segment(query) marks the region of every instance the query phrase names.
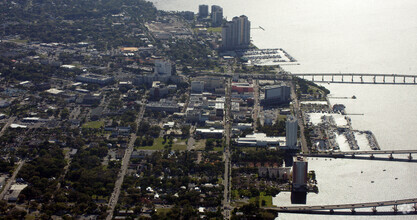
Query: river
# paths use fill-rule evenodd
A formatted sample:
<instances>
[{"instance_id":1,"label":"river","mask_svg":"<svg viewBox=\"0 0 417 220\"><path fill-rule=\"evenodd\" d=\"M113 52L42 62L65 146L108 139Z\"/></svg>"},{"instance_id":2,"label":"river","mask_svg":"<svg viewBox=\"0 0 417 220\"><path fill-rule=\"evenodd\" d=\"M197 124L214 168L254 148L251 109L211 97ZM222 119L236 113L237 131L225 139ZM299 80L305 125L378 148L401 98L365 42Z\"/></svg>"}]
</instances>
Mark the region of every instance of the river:
<instances>
[{"instance_id":1,"label":"river","mask_svg":"<svg viewBox=\"0 0 417 220\"><path fill-rule=\"evenodd\" d=\"M416 0L399 0L395 1L379 0L259 0L255 1L221 0L152 0L158 9L177 11L187 10L197 12L199 4L220 5L229 21L233 16L247 15L253 27L262 26L265 30L255 29L251 32L253 43L260 48L282 48L300 62L300 66L286 66L285 68L292 72L346 73L350 72L404 74L417 75L417 4ZM308 168L316 170L320 193L316 195L310 194L307 199L308 205L315 205L358 202L367 202L392 199L417 198L417 163L347 160L328 160L311 158ZM322 84L331 91L331 96L340 97L350 97L354 94L358 99L330 99L332 104L341 103L346 105L348 113L361 113L365 115L351 116L353 128L361 130L371 130L375 135L382 149L417 149L417 113L417 86L379 85ZM281 214L277 219L309 218L322 219L324 216ZM285 205L289 203L289 194L282 193L273 199L275 205ZM343 219L348 216L330 216L335 219ZM410 216L396 216L395 218L411 218ZM369 216L355 218L369 218Z\"/></svg>"}]
</instances>

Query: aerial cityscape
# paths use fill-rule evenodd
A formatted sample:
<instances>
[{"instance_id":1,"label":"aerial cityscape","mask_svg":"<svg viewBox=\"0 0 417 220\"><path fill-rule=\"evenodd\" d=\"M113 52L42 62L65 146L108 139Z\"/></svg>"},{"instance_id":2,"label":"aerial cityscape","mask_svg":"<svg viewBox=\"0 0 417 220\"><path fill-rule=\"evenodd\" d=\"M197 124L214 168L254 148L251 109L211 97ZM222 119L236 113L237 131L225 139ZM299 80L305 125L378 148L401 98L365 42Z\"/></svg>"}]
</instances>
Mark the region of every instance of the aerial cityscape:
<instances>
[{"instance_id":1,"label":"aerial cityscape","mask_svg":"<svg viewBox=\"0 0 417 220\"><path fill-rule=\"evenodd\" d=\"M384 61L366 61L368 68L359 69L374 47L364 43L362 51L349 43L350 32L332 33L332 23L316 39L329 45L318 50L312 40L322 26L321 16L330 16L344 28L359 26L357 19L345 24L344 13L363 13L365 26L375 16L385 16L390 8L397 8L399 14L413 13L416 3L393 4L370 15L366 9L376 6L369 0L359 3L329 3L324 0L306 4L306 8L316 3L337 11L346 6L346 11L323 12L315 8L307 12L297 3L276 2L281 8L276 12L270 10L266 0L246 6L235 0L224 4L220 1L158 0L15 0L0 2L0 165L0 219L314 219L353 218L414 219L417 214L417 162L415 105L417 68L405 59L398 61L391 46L380 40L368 38L363 29L357 29L364 35L355 37L386 46L390 59L400 67L393 72L377 69L386 67ZM388 38L392 42L409 35L407 28L416 26L394 16L394 20L403 24L403 35ZM341 37L350 49L339 52L336 43ZM301 17L289 20L289 14ZM413 40L410 51L417 49ZM360 58L347 60L350 55ZM324 59L320 53L332 58ZM336 60L341 53L345 57Z\"/></svg>"}]
</instances>

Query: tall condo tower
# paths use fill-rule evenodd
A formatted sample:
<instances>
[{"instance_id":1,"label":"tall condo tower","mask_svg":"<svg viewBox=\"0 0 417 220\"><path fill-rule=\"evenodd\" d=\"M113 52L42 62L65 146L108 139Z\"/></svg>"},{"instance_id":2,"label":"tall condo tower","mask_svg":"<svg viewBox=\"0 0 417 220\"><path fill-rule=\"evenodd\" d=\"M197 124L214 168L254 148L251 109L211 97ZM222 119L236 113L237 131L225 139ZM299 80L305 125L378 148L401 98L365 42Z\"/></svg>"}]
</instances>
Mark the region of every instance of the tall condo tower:
<instances>
[{"instance_id":1,"label":"tall condo tower","mask_svg":"<svg viewBox=\"0 0 417 220\"><path fill-rule=\"evenodd\" d=\"M293 116L292 115L288 117L286 123L286 144L288 148L292 149L296 149L297 147L297 138L298 124L297 119Z\"/></svg>"},{"instance_id":2,"label":"tall condo tower","mask_svg":"<svg viewBox=\"0 0 417 220\"><path fill-rule=\"evenodd\" d=\"M246 16L243 15L239 17L235 17L230 21L225 24L222 29L222 50L244 49L249 47L250 43L250 22Z\"/></svg>"},{"instance_id":3,"label":"tall condo tower","mask_svg":"<svg viewBox=\"0 0 417 220\"><path fill-rule=\"evenodd\" d=\"M199 13L198 17L201 18L205 18L209 15L209 11L208 10L209 6L207 5L199 5Z\"/></svg>"},{"instance_id":4,"label":"tall condo tower","mask_svg":"<svg viewBox=\"0 0 417 220\"><path fill-rule=\"evenodd\" d=\"M217 27L221 26L222 25L223 17L223 10L220 6L214 5L212 5L211 10L211 14L212 26Z\"/></svg>"}]
</instances>

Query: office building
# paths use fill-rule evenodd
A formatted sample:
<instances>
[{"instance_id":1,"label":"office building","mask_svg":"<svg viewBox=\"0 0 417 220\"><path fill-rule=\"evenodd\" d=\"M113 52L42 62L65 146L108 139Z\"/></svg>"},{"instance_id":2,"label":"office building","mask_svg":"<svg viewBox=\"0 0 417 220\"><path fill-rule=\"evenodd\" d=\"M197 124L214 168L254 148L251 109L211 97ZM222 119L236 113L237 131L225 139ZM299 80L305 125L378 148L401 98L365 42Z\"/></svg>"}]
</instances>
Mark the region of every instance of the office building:
<instances>
[{"instance_id":1,"label":"office building","mask_svg":"<svg viewBox=\"0 0 417 220\"><path fill-rule=\"evenodd\" d=\"M202 81L192 81L191 84L191 92L194 93L202 93L204 90L204 82Z\"/></svg>"},{"instance_id":2,"label":"office building","mask_svg":"<svg viewBox=\"0 0 417 220\"><path fill-rule=\"evenodd\" d=\"M155 60L155 64L154 73L156 74L163 75L167 75L171 76L173 71L173 65L170 61L160 60Z\"/></svg>"},{"instance_id":3,"label":"office building","mask_svg":"<svg viewBox=\"0 0 417 220\"><path fill-rule=\"evenodd\" d=\"M289 116L287 117L286 126L286 146L290 149L296 149L297 147L297 138L298 124L297 119L293 116Z\"/></svg>"},{"instance_id":4,"label":"office building","mask_svg":"<svg viewBox=\"0 0 417 220\"><path fill-rule=\"evenodd\" d=\"M277 85L267 86L264 88L265 92L265 99L263 100L263 104L266 105L270 105L287 103L290 101L291 89L290 87L284 84L280 84L282 85Z\"/></svg>"},{"instance_id":5,"label":"office building","mask_svg":"<svg viewBox=\"0 0 417 220\"><path fill-rule=\"evenodd\" d=\"M227 22L222 28L222 50L244 49L249 47L250 43L250 22L246 16L242 15L242 16L233 18L232 21Z\"/></svg>"},{"instance_id":6,"label":"office building","mask_svg":"<svg viewBox=\"0 0 417 220\"><path fill-rule=\"evenodd\" d=\"M152 88L150 90L150 94L151 98L156 99L163 97L168 94L168 88L163 84L159 81L154 81L152 84Z\"/></svg>"},{"instance_id":7,"label":"office building","mask_svg":"<svg viewBox=\"0 0 417 220\"><path fill-rule=\"evenodd\" d=\"M211 8L211 16L212 26L214 27L218 27L222 25L223 17L223 10L220 6L214 5Z\"/></svg>"},{"instance_id":8,"label":"office building","mask_svg":"<svg viewBox=\"0 0 417 220\"><path fill-rule=\"evenodd\" d=\"M207 5L199 5L199 13L198 17L201 18L206 18L209 14L209 9L208 11L209 6Z\"/></svg>"},{"instance_id":9,"label":"office building","mask_svg":"<svg viewBox=\"0 0 417 220\"><path fill-rule=\"evenodd\" d=\"M253 85L248 83L240 83L234 82L236 83L232 83L232 91L238 92L239 93L254 92Z\"/></svg>"},{"instance_id":10,"label":"office building","mask_svg":"<svg viewBox=\"0 0 417 220\"><path fill-rule=\"evenodd\" d=\"M76 77L76 80L81 82L88 83L98 84L103 85L107 85L112 83L114 79L113 77L100 75L88 73L89 74L83 74Z\"/></svg>"},{"instance_id":11,"label":"office building","mask_svg":"<svg viewBox=\"0 0 417 220\"><path fill-rule=\"evenodd\" d=\"M195 14L194 16L194 12L188 11L186 11L182 13L183 17L187 20L194 20Z\"/></svg>"}]
</instances>

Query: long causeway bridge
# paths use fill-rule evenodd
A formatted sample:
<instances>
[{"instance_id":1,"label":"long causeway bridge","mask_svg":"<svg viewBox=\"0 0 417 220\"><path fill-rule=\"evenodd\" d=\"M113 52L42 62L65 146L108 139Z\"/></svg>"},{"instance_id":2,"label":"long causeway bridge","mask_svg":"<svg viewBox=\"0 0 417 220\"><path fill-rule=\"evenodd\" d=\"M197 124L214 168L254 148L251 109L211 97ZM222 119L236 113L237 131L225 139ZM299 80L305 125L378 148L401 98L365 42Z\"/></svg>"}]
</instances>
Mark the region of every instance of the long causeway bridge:
<instances>
[{"instance_id":1,"label":"long causeway bridge","mask_svg":"<svg viewBox=\"0 0 417 220\"><path fill-rule=\"evenodd\" d=\"M325 152L311 153L303 154L305 153L300 153L301 156L312 157L325 157L340 158L344 158L348 156L352 157L350 158L355 158L355 156L364 155L369 155L370 159L374 158L374 155L384 155L384 154L388 155L389 159L393 160L395 154L400 155L408 155L408 160L410 161L413 159L412 154L417 154L417 150L374 150L370 151L355 151Z\"/></svg>"},{"instance_id":2,"label":"long causeway bridge","mask_svg":"<svg viewBox=\"0 0 417 220\"><path fill-rule=\"evenodd\" d=\"M413 204L414 213L408 213L411 214L417 214L417 198L407 199L387 201L374 202L362 203L342 204L338 205L327 205L305 206L306 205L300 206L293 206L271 207L265 207L264 209L272 211L290 213L311 213L328 210L331 215L336 210L349 210L352 214L356 213L356 209L363 208L371 208L371 210L375 215L377 212L377 207L388 206L393 206L393 214L398 213L398 205Z\"/></svg>"},{"instance_id":3,"label":"long causeway bridge","mask_svg":"<svg viewBox=\"0 0 417 220\"><path fill-rule=\"evenodd\" d=\"M315 82L330 83L340 83L361 84L378 84L413 85L417 85L417 75L388 74L359 73L292 73L291 75L300 77L301 78Z\"/></svg>"}]
</instances>

